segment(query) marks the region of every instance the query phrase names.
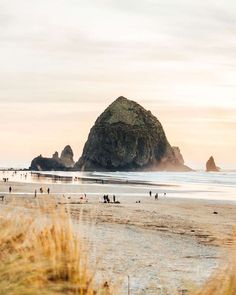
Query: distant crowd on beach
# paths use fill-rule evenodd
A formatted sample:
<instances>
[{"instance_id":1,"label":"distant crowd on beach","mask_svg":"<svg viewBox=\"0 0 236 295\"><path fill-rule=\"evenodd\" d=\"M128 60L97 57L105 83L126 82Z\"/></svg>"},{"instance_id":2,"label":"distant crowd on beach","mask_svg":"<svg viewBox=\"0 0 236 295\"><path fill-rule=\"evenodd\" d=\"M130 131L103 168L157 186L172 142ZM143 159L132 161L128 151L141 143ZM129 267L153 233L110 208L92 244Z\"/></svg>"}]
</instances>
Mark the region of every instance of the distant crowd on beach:
<instances>
[{"instance_id":1,"label":"distant crowd on beach","mask_svg":"<svg viewBox=\"0 0 236 295\"><path fill-rule=\"evenodd\" d=\"M104 198L99 198L99 203L107 203L120 204L120 201L118 201L115 194L112 195L112 198L110 198L108 194L104 194L103 197ZM150 189L149 194L149 195L151 198L154 194L154 199L158 201L159 195L158 193L153 194L153 193ZM86 204L88 201L87 196L84 192L84 196L82 196L80 197L80 201L86 201ZM34 198L38 198L37 197L38 192L36 188L34 191ZM39 189L39 193L42 194L44 193L44 191L43 187L40 187ZM10 185L8 190L10 195L12 192L12 186L11 187ZM50 192L50 190L49 186L46 190L46 192L49 196ZM68 197L66 198L64 194L63 193L63 198L69 199L71 199L71 197ZM4 200L4 196L0 196L0 199ZM163 196L166 197L166 193L164 191ZM135 202L137 203L141 203L141 201L139 200Z\"/></svg>"},{"instance_id":2,"label":"distant crowd on beach","mask_svg":"<svg viewBox=\"0 0 236 295\"><path fill-rule=\"evenodd\" d=\"M119 199L118 201L116 195L114 194L111 196L107 195L109 194L104 194L103 196L99 198L99 203L107 203L120 204L120 203ZM48 194L49 196L50 192L51 192L49 187L45 188L41 187L39 189L35 189L34 192L34 198L37 198L38 194ZM167 196L166 192L161 193L159 192L153 192L151 189L148 193L149 197L154 197L154 199L155 201L159 199L159 197L165 197ZM84 192L84 196L80 196L79 199L80 201L78 202L86 202L87 204L88 200L86 195ZM13 191L13 190L12 186L9 186L8 190L10 195ZM25 173L21 173L20 176L26 178L27 178L27 172ZM3 182L8 182L9 180L9 178L7 177L3 177ZM66 197L63 193L63 198L68 199L68 200L72 198L69 196ZM17 173L17 171L13 171L12 177L13 176L14 177ZM3 202L5 196L0 196L0 198ZM135 203L141 203L141 200L136 200ZM101 181L102 185L104 183L103 180Z\"/></svg>"}]
</instances>

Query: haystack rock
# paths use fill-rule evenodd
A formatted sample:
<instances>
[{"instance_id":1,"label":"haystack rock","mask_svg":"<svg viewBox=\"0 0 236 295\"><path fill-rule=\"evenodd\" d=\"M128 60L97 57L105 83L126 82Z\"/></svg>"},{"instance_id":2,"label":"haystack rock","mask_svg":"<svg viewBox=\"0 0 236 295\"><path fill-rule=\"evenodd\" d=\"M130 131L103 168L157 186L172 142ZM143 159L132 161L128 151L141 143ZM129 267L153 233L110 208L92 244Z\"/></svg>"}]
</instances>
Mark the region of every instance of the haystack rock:
<instances>
[{"instance_id":1,"label":"haystack rock","mask_svg":"<svg viewBox=\"0 0 236 295\"><path fill-rule=\"evenodd\" d=\"M73 167L75 163L73 159L74 153L73 155L72 147L71 149L70 145L67 145L63 150L61 154L60 158L63 164L67 167Z\"/></svg>"},{"instance_id":2,"label":"haystack rock","mask_svg":"<svg viewBox=\"0 0 236 295\"><path fill-rule=\"evenodd\" d=\"M31 163L30 170L39 171L59 171L68 170L74 166L73 153L72 149L68 144L63 150L60 158L57 151L53 154L51 158L44 157L41 155L33 159Z\"/></svg>"},{"instance_id":3,"label":"haystack rock","mask_svg":"<svg viewBox=\"0 0 236 295\"><path fill-rule=\"evenodd\" d=\"M99 171L121 171L144 170L159 170L182 171L192 170L184 165L184 161L179 149L170 145L167 139L161 123L151 113L135 102L123 97L119 97L100 115L91 129L81 157L74 167L75 170Z\"/></svg>"},{"instance_id":4,"label":"haystack rock","mask_svg":"<svg viewBox=\"0 0 236 295\"><path fill-rule=\"evenodd\" d=\"M206 163L206 171L208 172L212 172L210 171L215 172L219 172L220 170L220 168L216 166L215 161L213 157L212 155Z\"/></svg>"}]
</instances>

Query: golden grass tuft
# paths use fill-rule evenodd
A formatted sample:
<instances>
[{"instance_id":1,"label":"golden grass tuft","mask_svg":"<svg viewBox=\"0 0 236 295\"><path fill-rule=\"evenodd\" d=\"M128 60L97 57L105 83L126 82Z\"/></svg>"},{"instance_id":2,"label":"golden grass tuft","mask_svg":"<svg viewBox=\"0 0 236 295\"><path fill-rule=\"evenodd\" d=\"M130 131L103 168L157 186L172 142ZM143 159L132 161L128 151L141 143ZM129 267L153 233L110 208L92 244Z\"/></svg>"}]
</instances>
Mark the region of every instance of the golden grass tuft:
<instances>
[{"instance_id":1,"label":"golden grass tuft","mask_svg":"<svg viewBox=\"0 0 236 295\"><path fill-rule=\"evenodd\" d=\"M199 288L194 291L190 292L190 295L236 295L236 251L235 244L231 245L227 250L227 258L223 265L219 266L219 267L205 283ZM233 240L235 240L236 235L234 234L233 236Z\"/></svg>"},{"instance_id":2,"label":"golden grass tuft","mask_svg":"<svg viewBox=\"0 0 236 295\"><path fill-rule=\"evenodd\" d=\"M12 209L8 211L1 209L0 216L0 294L9 295L38 295L62 294L95 295L111 294L107 283L96 289L94 282L94 272L90 271L88 263L88 249L86 249L85 242L73 233L70 215L63 210L51 210L45 214L41 210L34 213L28 211L16 210ZM97 267L94 262L94 269Z\"/></svg>"},{"instance_id":3,"label":"golden grass tuft","mask_svg":"<svg viewBox=\"0 0 236 295\"><path fill-rule=\"evenodd\" d=\"M66 212L65 207L57 210L53 204L52 206L42 206L38 209L15 209L9 206L8 209L1 208L0 213L0 295L60 295L64 294L73 295L110 295L115 293L105 281L98 286L94 281L94 276L96 272L96 261L93 266L93 272L89 265L89 251L83 239L73 231L70 214ZM235 248L229 250L230 262L224 267L219 268L201 287L187 293L190 295L236 295L236 261ZM176 291L168 292L166 294L180 294ZM165 294L164 290L161 294Z\"/></svg>"}]
</instances>

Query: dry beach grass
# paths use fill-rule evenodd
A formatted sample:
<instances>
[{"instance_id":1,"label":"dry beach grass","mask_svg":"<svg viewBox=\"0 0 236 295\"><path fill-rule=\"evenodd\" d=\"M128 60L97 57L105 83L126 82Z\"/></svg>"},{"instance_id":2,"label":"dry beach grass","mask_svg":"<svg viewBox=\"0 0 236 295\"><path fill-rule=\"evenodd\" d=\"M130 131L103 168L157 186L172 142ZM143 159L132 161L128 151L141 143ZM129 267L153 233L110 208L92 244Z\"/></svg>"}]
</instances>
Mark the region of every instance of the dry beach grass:
<instances>
[{"instance_id":1,"label":"dry beach grass","mask_svg":"<svg viewBox=\"0 0 236 295\"><path fill-rule=\"evenodd\" d=\"M0 223L0 294L9 295L20 295L43 294L47 295L56 294L77 294L82 295L107 294L115 294L114 290L104 287L104 281L99 287L94 282L93 278L96 271L96 262L93 266L93 272L88 264L89 253L84 242L79 236L74 234L72 227L70 214L66 213L65 208L56 210L52 207L42 207L29 213L9 206L1 211ZM193 295L232 295L236 294L236 260L235 252L232 250L230 262L225 267L218 269L206 283L197 290L187 293ZM167 294L179 294L173 290L173 292Z\"/></svg>"},{"instance_id":2,"label":"dry beach grass","mask_svg":"<svg viewBox=\"0 0 236 295\"><path fill-rule=\"evenodd\" d=\"M234 244L228 249L228 255L224 260L224 264L220 266L204 284L200 288L196 288L196 290L191 292L190 295L235 295L236 293L236 250L235 245L236 237L235 233L232 238L234 240Z\"/></svg>"},{"instance_id":3,"label":"dry beach grass","mask_svg":"<svg viewBox=\"0 0 236 295\"><path fill-rule=\"evenodd\" d=\"M84 243L79 237L75 235L71 226L71 220L69 215L63 210L56 211L53 209L45 211L41 208L32 214L17 211L12 208L5 210L1 210L0 225L0 294L8 295L51 294L77 294L81 295L110 294L109 287L103 284L99 287L94 284L93 277L96 266L94 262L93 271L88 265L88 252Z\"/></svg>"}]
</instances>

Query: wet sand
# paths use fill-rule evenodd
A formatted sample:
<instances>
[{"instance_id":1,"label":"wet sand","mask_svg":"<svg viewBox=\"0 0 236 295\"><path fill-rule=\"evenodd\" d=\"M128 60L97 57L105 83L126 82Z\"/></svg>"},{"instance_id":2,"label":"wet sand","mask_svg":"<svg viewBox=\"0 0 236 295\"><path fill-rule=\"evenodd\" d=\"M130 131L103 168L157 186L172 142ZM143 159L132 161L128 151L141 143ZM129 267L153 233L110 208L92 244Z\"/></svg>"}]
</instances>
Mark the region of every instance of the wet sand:
<instances>
[{"instance_id":1,"label":"wet sand","mask_svg":"<svg viewBox=\"0 0 236 295\"><path fill-rule=\"evenodd\" d=\"M227 249L232 243L232 234L236 221L236 204L232 202L184 199L165 197L161 193L157 201L148 195L148 187L130 187L131 196L119 194L118 186L103 186L96 184L75 185L65 184L40 184L10 182L6 183L0 182L0 192L6 196L4 202L0 202L2 206L7 206L13 199L15 206L26 206L30 208L36 207L40 201L45 204L56 204L61 207L65 206L66 210L70 210L75 226L82 214L84 222L82 227L83 233L90 241L92 257L101 257L98 269L101 276L115 282L119 279L123 279L122 294L126 294L127 277L130 276L132 294L158 294L156 290L161 290L165 287L183 289L188 288L189 282L198 284L204 281L218 265L221 257L225 255ZM104 191L116 191L116 196L121 204L109 204L99 203L99 199ZM39 194L34 199L34 190L42 186L45 190L50 187L51 194ZM87 193L88 203L80 203L83 193ZM7 194L9 186L13 188L12 194ZM138 193L135 197L134 189ZM136 203L139 199L141 203Z\"/></svg>"}]
</instances>

